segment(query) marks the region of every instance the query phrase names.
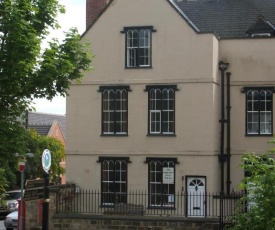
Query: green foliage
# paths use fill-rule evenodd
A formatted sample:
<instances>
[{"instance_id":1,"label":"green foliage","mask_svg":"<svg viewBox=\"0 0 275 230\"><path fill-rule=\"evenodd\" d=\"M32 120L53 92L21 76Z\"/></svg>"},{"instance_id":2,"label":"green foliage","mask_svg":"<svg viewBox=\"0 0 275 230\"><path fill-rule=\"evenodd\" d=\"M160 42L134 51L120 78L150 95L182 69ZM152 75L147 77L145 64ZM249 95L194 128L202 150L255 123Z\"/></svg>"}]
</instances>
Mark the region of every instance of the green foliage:
<instances>
[{"instance_id":1,"label":"green foliage","mask_svg":"<svg viewBox=\"0 0 275 230\"><path fill-rule=\"evenodd\" d=\"M7 185L7 180L4 176L4 169L0 169L0 195L4 193L5 193L6 189L8 184Z\"/></svg>"},{"instance_id":2,"label":"green foliage","mask_svg":"<svg viewBox=\"0 0 275 230\"><path fill-rule=\"evenodd\" d=\"M58 0L0 0L0 167L5 169L5 175L9 180L9 182L14 183L13 173L15 161L13 155L16 152L23 153L29 151L25 141L26 135L22 114L26 111L32 110L32 101L36 98L46 98L50 100L57 95L67 96L71 81L80 81L85 71L91 69L91 61L92 57L88 44L81 42L81 38L76 29L72 29L65 34L65 38L61 43L54 39L49 44L46 49L42 49L42 44L46 44L45 40L51 29L55 29L59 27L56 20L56 16L60 13L64 13L65 10Z\"/></svg>"},{"instance_id":3,"label":"green foliage","mask_svg":"<svg viewBox=\"0 0 275 230\"><path fill-rule=\"evenodd\" d=\"M65 150L64 146L62 142L54 138L38 135L35 130L30 130L29 133L30 134L28 144L29 144L29 148L32 153L34 153L34 158L29 158L27 159L28 165L30 171L26 173L26 178L29 179L43 178L44 172L43 168L42 167L42 154L45 149L49 149L51 153L52 160L50 172L50 180L57 183L59 182L60 176L60 175L65 173L65 169L60 166L60 162L64 160L65 158Z\"/></svg>"},{"instance_id":4,"label":"green foliage","mask_svg":"<svg viewBox=\"0 0 275 230\"><path fill-rule=\"evenodd\" d=\"M6 189L8 185L7 180L4 175L5 175L4 172L6 172L2 169L0 169L0 205L2 205L3 206L5 201L4 198L6 197L4 197L6 190Z\"/></svg>"},{"instance_id":5,"label":"green foliage","mask_svg":"<svg viewBox=\"0 0 275 230\"><path fill-rule=\"evenodd\" d=\"M236 217L235 221L235 225L233 229L238 230L264 230L262 229L275 230L275 215L274 211L275 203L275 160L270 154L266 154L258 155L251 153L246 153L242 158L242 167L249 176L244 178L239 187L247 191L247 195L242 198L242 204L245 204L246 208L242 207ZM269 153L273 153L272 149Z\"/></svg>"}]
</instances>

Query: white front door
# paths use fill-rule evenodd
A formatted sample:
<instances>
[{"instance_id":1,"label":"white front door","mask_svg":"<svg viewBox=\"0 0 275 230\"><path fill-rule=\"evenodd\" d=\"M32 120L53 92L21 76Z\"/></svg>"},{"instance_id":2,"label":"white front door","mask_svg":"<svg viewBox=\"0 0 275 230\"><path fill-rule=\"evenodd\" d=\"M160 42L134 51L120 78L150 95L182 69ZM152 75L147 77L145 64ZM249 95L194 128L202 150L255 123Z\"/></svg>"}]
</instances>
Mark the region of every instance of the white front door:
<instances>
[{"instance_id":1,"label":"white front door","mask_svg":"<svg viewBox=\"0 0 275 230\"><path fill-rule=\"evenodd\" d=\"M190 216L195 216L200 217L205 216L205 199L206 201L205 192L205 177L187 177L187 211L188 209L187 215Z\"/></svg>"}]
</instances>

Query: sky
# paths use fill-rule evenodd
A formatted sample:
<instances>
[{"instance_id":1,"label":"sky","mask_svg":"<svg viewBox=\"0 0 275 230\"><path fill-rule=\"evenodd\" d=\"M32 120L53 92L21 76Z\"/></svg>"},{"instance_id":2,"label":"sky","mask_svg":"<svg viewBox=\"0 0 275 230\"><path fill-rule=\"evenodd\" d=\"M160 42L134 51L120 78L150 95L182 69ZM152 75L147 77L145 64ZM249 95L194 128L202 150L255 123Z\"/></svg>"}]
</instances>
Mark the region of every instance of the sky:
<instances>
[{"instance_id":1,"label":"sky","mask_svg":"<svg viewBox=\"0 0 275 230\"><path fill-rule=\"evenodd\" d=\"M51 32L50 37L54 37L62 40L63 36L63 31L68 31L70 28L75 27L77 28L79 33L81 34L85 31L86 23L86 0L60 0L60 3L66 7L66 13L58 16L58 21L61 27L61 30L56 30ZM62 114L62 115L66 114L66 99L63 97L55 97L51 102L45 99L41 99L35 100L34 106L37 112L56 114Z\"/></svg>"}]
</instances>

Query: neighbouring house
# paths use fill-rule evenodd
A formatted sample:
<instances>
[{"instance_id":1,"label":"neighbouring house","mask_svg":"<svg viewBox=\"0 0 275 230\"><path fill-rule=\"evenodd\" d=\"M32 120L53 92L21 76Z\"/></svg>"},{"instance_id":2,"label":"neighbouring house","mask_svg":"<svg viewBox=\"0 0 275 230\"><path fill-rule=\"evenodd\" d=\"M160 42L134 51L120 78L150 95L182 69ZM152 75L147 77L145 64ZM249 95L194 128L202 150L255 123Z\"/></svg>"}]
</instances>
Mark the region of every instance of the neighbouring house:
<instances>
[{"instance_id":1,"label":"neighbouring house","mask_svg":"<svg viewBox=\"0 0 275 230\"><path fill-rule=\"evenodd\" d=\"M146 0L87 0L87 29L81 38L90 42L95 56L93 62L94 70L85 74L81 84L73 83L67 98L67 146L66 151L67 181L74 182L83 189L99 190L101 194L101 206L109 205L115 202L126 203L126 192L139 190L148 192L148 208L175 207L174 196L177 191L198 194L223 191L229 193L238 190L238 184L245 174L239 166L241 157L246 151L264 152L271 147L266 143L273 137L273 101L275 70L275 1L271 0ZM199 202L196 209L204 209L205 202Z\"/></svg>"},{"instance_id":2,"label":"neighbouring house","mask_svg":"<svg viewBox=\"0 0 275 230\"><path fill-rule=\"evenodd\" d=\"M32 112L28 112L28 128L33 129L40 135L45 136L51 137L57 139L62 142L65 148L66 148L66 115L53 114L47 113ZM60 184L65 184L66 182L66 176L62 175L60 179ZM65 159L59 163L62 167L66 168L66 164Z\"/></svg>"}]
</instances>

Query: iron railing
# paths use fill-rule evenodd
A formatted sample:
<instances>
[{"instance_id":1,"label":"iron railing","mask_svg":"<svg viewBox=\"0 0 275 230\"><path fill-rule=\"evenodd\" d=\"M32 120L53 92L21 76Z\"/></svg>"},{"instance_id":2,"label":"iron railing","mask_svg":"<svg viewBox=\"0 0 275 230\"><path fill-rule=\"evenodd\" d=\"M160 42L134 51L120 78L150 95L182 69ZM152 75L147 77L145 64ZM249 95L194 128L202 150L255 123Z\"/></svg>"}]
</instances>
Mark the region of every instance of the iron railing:
<instances>
[{"instance_id":1,"label":"iron railing","mask_svg":"<svg viewBox=\"0 0 275 230\"><path fill-rule=\"evenodd\" d=\"M122 203L116 202L121 194L112 193L112 202L107 202L101 192L97 191L81 190L76 191L74 190L61 190L57 192L56 213L72 213L95 214L101 214L110 215L114 214L133 215L148 215L171 216L198 217L213 217L220 218L220 223L225 223L226 217L233 216L236 210L238 201L242 194L226 195L219 193L215 193L189 194L180 192L175 194L172 194L164 199L153 200L152 196L145 191L132 191L122 195L126 197L126 202Z\"/></svg>"}]
</instances>

